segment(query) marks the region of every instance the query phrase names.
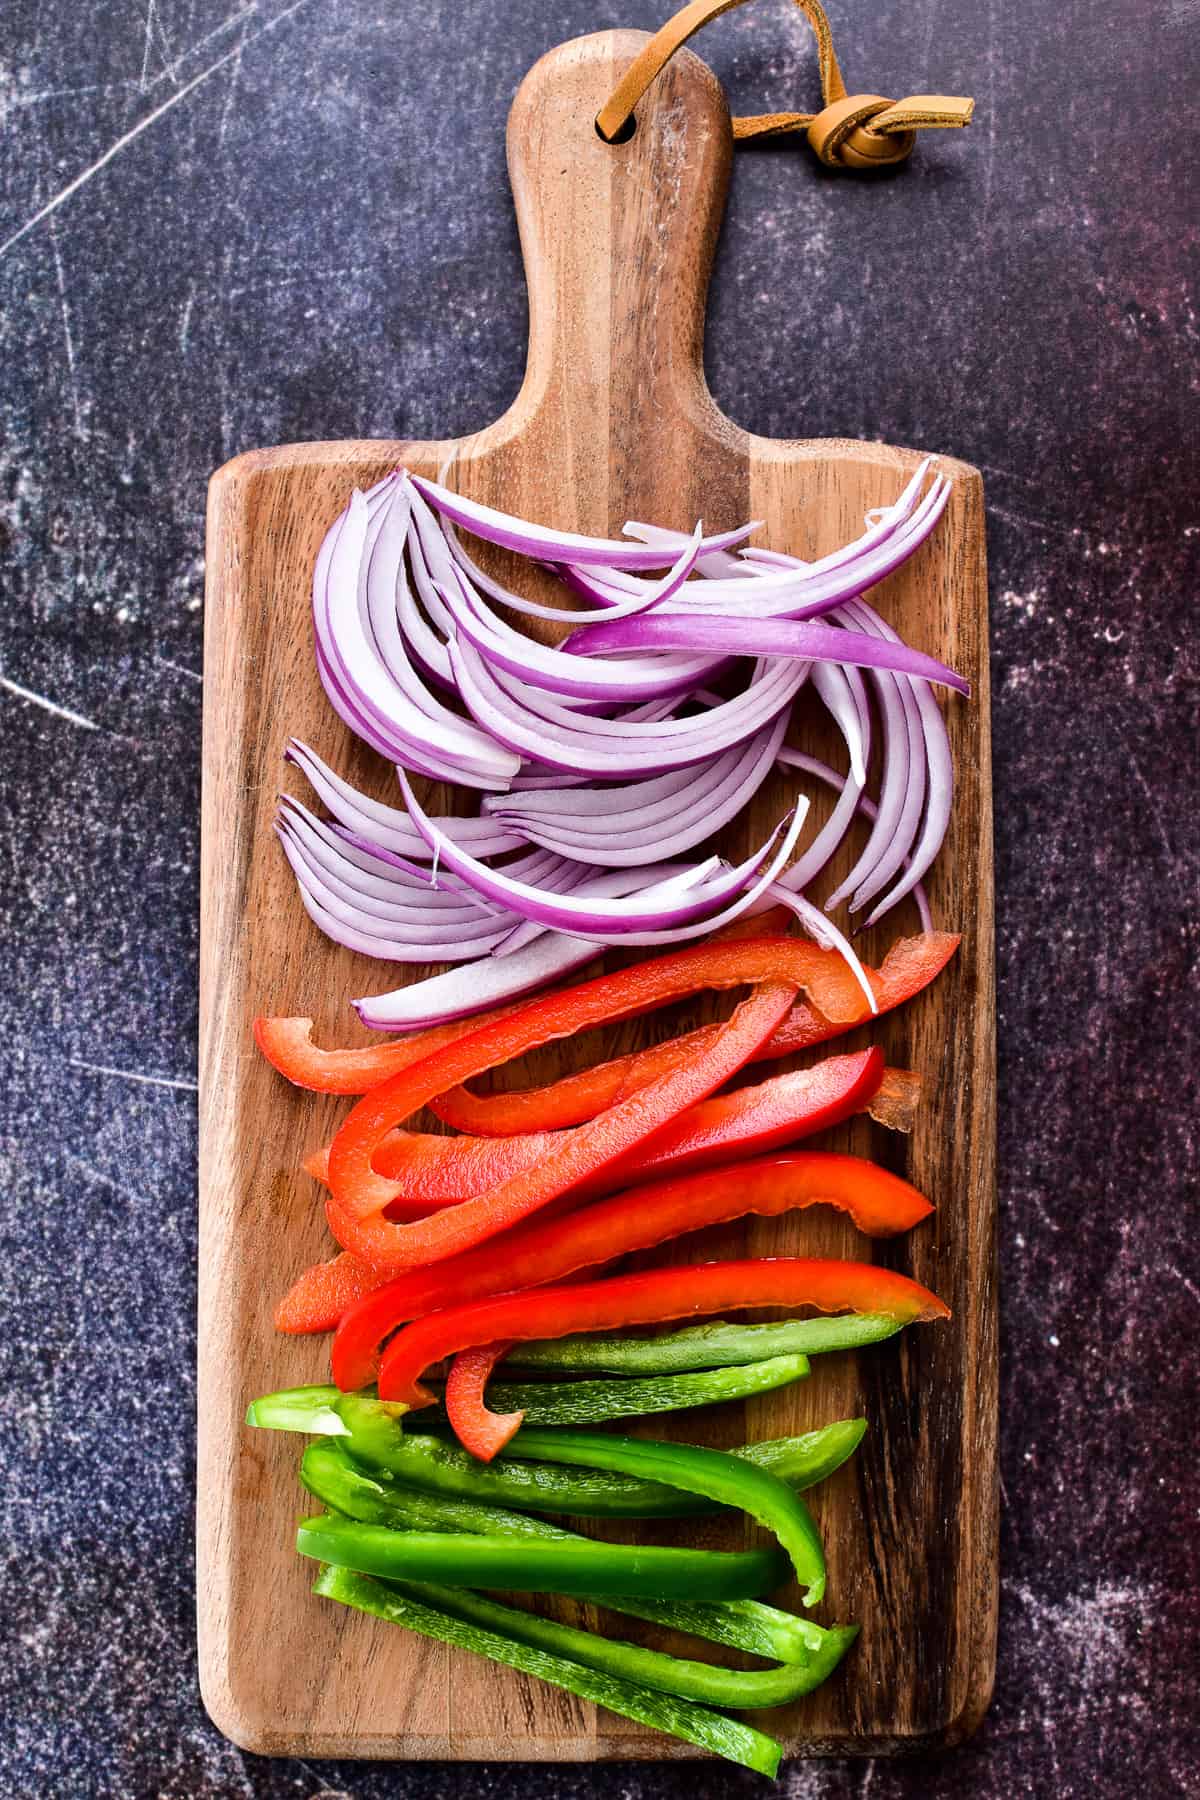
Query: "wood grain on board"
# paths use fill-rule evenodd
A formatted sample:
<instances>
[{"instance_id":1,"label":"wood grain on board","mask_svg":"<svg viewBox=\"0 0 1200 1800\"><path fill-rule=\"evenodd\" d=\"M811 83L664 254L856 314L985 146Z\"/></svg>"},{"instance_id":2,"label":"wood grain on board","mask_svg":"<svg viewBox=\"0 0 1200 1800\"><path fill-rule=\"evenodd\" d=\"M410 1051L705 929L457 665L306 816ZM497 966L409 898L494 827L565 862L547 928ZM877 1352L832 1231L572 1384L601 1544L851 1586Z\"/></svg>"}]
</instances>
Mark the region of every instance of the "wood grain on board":
<instances>
[{"instance_id":1,"label":"wood grain on board","mask_svg":"<svg viewBox=\"0 0 1200 1800\"><path fill-rule=\"evenodd\" d=\"M297 734L367 792L395 801L394 776L332 714L315 675L309 608L311 569L320 540L356 485L365 487L398 461L492 503L565 528L610 535L631 517L713 530L760 518L759 542L811 558L858 534L867 509L894 499L917 454L872 443L770 441L747 434L717 412L701 372L705 294L733 148L725 99L705 64L683 52L642 103L633 139L610 148L593 131L594 114L643 34L613 31L557 48L527 76L510 113L508 152L531 299L527 380L512 407L493 427L454 443L352 442L298 445L243 454L213 477L209 514L202 871L198 1596L201 1682L208 1710L228 1736L262 1754L467 1759L569 1759L686 1756L694 1751L543 1685L310 1596L313 1569L293 1552L293 1522L309 1508L295 1478L302 1439L245 1429L244 1406L256 1393L327 1378L328 1340L280 1338L270 1323L277 1297L305 1265L332 1252L318 1193L298 1162L333 1133L347 1103L290 1089L255 1052L250 1023L256 1012L314 1015L318 1042L365 1039L346 1002L426 973L364 959L327 942L308 921L270 825L281 785L310 798L280 755ZM926 1086L918 1126L906 1141L860 1119L820 1141L874 1156L906 1174L938 1204L933 1219L899 1242L864 1241L832 1210L720 1228L674 1249L681 1261L747 1251L864 1257L907 1272L946 1298L954 1317L859 1354L816 1359L809 1381L749 1403L652 1423L654 1431L723 1444L798 1431L860 1412L871 1426L858 1455L812 1496L830 1560L824 1620L858 1620L863 1635L840 1672L813 1697L761 1720L793 1753L888 1752L954 1743L975 1726L991 1694L996 1612L995 1068L987 619L981 478L970 467L943 461L954 482L950 507L932 541L874 592L877 605L906 638L970 676L973 700L945 702L958 780L951 831L929 887L936 924L964 931L962 950L928 995L837 1047L882 1042L890 1061L921 1070ZM587 1055L612 1055L721 1011L706 999L589 1039ZM763 839L795 795L792 783L775 778L716 846L735 858ZM792 740L836 761L840 752L818 708L801 693ZM586 1046L565 1043L530 1058L522 1079L544 1080L571 1068ZM690 1538L732 1548L753 1535L741 1519L686 1528ZM861 941L873 961L916 918L908 905ZM667 1527L642 1525L640 1534L669 1542ZM425 786L437 806L463 799Z\"/></svg>"}]
</instances>

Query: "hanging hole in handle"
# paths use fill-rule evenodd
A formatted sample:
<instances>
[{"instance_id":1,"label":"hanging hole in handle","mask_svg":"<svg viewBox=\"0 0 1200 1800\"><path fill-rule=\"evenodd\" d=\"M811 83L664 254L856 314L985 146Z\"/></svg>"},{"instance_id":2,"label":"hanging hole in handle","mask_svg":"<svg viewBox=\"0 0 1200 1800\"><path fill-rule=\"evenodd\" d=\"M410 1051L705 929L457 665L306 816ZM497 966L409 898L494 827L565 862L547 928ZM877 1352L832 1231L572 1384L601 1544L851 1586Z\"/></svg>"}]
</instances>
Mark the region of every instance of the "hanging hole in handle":
<instances>
[{"instance_id":1,"label":"hanging hole in handle","mask_svg":"<svg viewBox=\"0 0 1200 1800\"><path fill-rule=\"evenodd\" d=\"M600 128L598 116L594 123L597 136L605 143L611 147L625 144L631 140L636 130L636 117L631 114L618 129L611 138L605 136Z\"/></svg>"}]
</instances>

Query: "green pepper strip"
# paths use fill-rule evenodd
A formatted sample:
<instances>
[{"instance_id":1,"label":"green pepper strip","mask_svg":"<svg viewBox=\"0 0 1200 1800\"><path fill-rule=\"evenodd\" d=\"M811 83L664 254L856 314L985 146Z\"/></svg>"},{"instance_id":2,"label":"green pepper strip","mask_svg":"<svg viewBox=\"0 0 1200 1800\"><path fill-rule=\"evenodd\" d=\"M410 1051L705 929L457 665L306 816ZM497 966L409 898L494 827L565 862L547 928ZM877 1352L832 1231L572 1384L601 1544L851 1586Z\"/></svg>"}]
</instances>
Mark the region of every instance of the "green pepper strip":
<instances>
[{"instance_id":1,"label":"green pepper strip","mask_svg":"<svg viewBox=\"0 0 1200 1800\"><path fill-rule=\"evenodd\" d=\"M419 1489L531 1510L585 1517L681 1517L717 1510L710 1505L656 1481L646 1480L595 1467L572 1472L512 1458L506 1453L486 1465L436 1436L403 1432L398 1415L385 1403L357 1394L340 1395L336 1410L349 1431L348 1447L357 1460L384 1471ZM851 1455L865 1432L865 1420L842 1420L809 1434L742 1447L731 1455L772 1472L797 1490L819 1483Z\"/></svg>"},{"instance_id":2,"label":"green pepper strip","mask_svg":"<svg viewBox=\"0 0 1200 1800\"><path fill-rule=\"evenodd\" d=\"M818 1605L825 1592L825 1560L819 1535L806 1503L775 1474L718 1450L605 1434L522 1427L511 1441L516 1452L534 1460L580 1465L653 1479L742 1510L773 1533L789 1555L807 1607Z\"/></svg>"},{"instance_id":3,"label":"green pepper strip","mask_svg":"<svg viewBox=\"0 0 1200 1800\"><path fill-rule=\"evenodd\" d=\"M327 1441L308 1445L300 1466L300 1482L316 1499L330 1509L369 1523L426 1531L466 1532L489 1536L543 1537L578 1541L581 1535L529 1514L404 1489L385 1476L372 1476L357 1467L345 1446ZM811 1663L825 1654L827 1631L813 1622L756 1600L729 1600L711 1603L586 1596L609 1609L784 1663Z\"/></svg>"},{"instance_id":4,"label":"green pepper strip","mask_svg":"<svg viewBox=\"0 0 1200 1800\"><path fill-rule=\"evenodd\" d=\"M423 1597L463 1619L504 1632L524 1642L597 1669L688 1700L740 1710L768 1708L790 1703L810 1692L827 1678L857 1636L857 1626L828 1630L822 1653L806 1665L785 1664L766 1670L733 1670L654 1651L502 1605L482 1595L457 1589L430 1588Z\"/></svg>"},{"instance_id":5,"label":"green pepper strip","mask_svg":"<svg viewBox=\"0 0 1200 1800\"><path fill-rule=\"evenodd\" d=\"M313 1588L316 1593L457 1648L466 1649L551 1683L573 1694L766 1775L775 1776L782 1756L782 1746L752 1727L692 1703L580 1665L433 1608L407 1592L384 1587L365 1577L334 1568L322 1570Z\"/></svg>"},{"instance_id":6,"label":"green pepper strip","mask_svg":"<svg viewBox=\"0 0 1200 1800\"><path fill-rule=\"evenodd\" d=\"M786 1559L776 1551L725 1552L600 1543L589 1539L570 1541L402 1532L331 1514L300 1521L295 1544L299 1554L387 1579L443 1582L456 1585L575 1595L629 1594L656 1597L689 1596L701 1591L716 1599L754 1597L786 1580Z\"/></svg>"},{"instance_id":7,"label":"green pepper strip","mask_svg":"<svg viewBox=\"0 0 1200 1800\"><path fill-rule=\"evenodd\" d=\"M849 1314L753 1324L707 1323L655 1337L617 1337L588 1334L517 1344L506 1361L521 1367L604 1371L623 1374L669 1374L679 1371L749 1363L786 1354L816 1354L858 1347L888 1338L902 1329L900 1321L888 1314ZM489 1386L489 1396L498 1390Z\"/></svg>"},{"instance_id":8,"label":"green pepper strip","mask_svg":"<svg viewBox=\"0 0 1200 1800\"><path fill-rule=\"evenodd\" d=\"M336 1411L336 1403L341 1397L341 1391L334 1386L315 1384L276 1392L259 1398L249 1405L245 1418L246 1424L259 1428L307 1432L321 1435L348 1436L348 1429Z\"/></svg>"},{"instance_id":9,"label":"green pepper strip","mask_svg":"<svg viewBox=\"0 0 1200 1800\"><path fill-rule=\"evenodd\" d=\"M498 1412L522 1412L528 1425L575 1425L668 1412L747 1398L785 1386L810 1374L808 1357L795 1353L746 1364L677 1375L654 1376L639 1380L601 1380L577 1382L491 1383L488 1388L488 1408ZM318 1386L282 1391L251 1403L245 1422L260 1428L312 1431L320 1435L345 1435L346 1429L334 1407L341 1394L335 1387ZM422 1422L441 1425L443 1416L434 1416Z\"/></svg>"},{"instance_id":10,"label":"green pepper strip","mask_svg":"<svg viewBox=\"0 0 1200 1800\"><path fill-rule=\"evenodd\" d=\"M487 1404L490 1411L498 1413L523 1412L526 1425L576 1425L669 1412L745 1398L772 1391L808 1376L811 1367L805 1355L779 1356L750 1364L693 1373L629 1380L600 1380L576 1382L488 1383Z\"/></svg>"}]
</instances>

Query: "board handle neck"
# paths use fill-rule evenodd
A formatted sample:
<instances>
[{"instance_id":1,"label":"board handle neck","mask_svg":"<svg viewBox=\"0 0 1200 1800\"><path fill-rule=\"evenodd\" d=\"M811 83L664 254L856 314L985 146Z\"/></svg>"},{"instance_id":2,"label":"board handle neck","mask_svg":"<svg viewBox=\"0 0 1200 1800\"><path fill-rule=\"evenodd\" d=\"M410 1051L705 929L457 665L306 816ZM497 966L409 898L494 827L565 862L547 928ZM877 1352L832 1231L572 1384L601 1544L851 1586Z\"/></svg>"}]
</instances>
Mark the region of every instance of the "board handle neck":
<instances>
[{"instance_id":1,"label":"board handle neck","mask_svg":"<svg viewBox=\"0 0 1200 1800\"><path fill-rule=\"evenodd\" d=\"M729 180L733 138L724 94L709 68L688 51L680 54L639 104L633 133L623 144L604 143L595 127L596 113L647 39L644 33L619 29L574 40L551 51L532 68L515 96L508 123L508 159L527 277L530 317L528 367L517 411L552 426L568 420L574 442L582 431L605 457L631 432L644 451L648 434L668 446L679 418L714 409L703 376L704 319L708 281Z\"/></svg>"}]
</instances>

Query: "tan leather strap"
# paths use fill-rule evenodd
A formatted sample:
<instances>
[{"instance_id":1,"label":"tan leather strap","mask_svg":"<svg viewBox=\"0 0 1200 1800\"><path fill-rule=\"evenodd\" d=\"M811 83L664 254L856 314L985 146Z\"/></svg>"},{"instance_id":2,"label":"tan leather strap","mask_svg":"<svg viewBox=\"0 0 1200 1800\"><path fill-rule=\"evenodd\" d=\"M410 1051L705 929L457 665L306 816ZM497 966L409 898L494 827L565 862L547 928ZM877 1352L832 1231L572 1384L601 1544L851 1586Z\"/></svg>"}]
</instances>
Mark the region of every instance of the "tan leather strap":
<instances>
[{"instance_id":1,"label":"tan leather strap","mask_svg":"<svg viewBox=\"0 0 1200 1800\"><path fill-rule=\"evenodd\" d=\"M780 113L732 119L734 138L742 140L806 131L809 143L822 161L832 167L859 169L877 168L904 160L912 151L918 129L966 126L975 107L971 98L937 95L914 95L898 101L870 94L848 95L833 45L829 24L820 0L795 0L814 30L817 40L819 74L824 106L819 113ZM743 4L748 0L692 0L666 22L636 57L598 115L595 123L600 136L610 143L621 140L644 93L677 50L706 23Z\"/></svg>"}]
</instances>

